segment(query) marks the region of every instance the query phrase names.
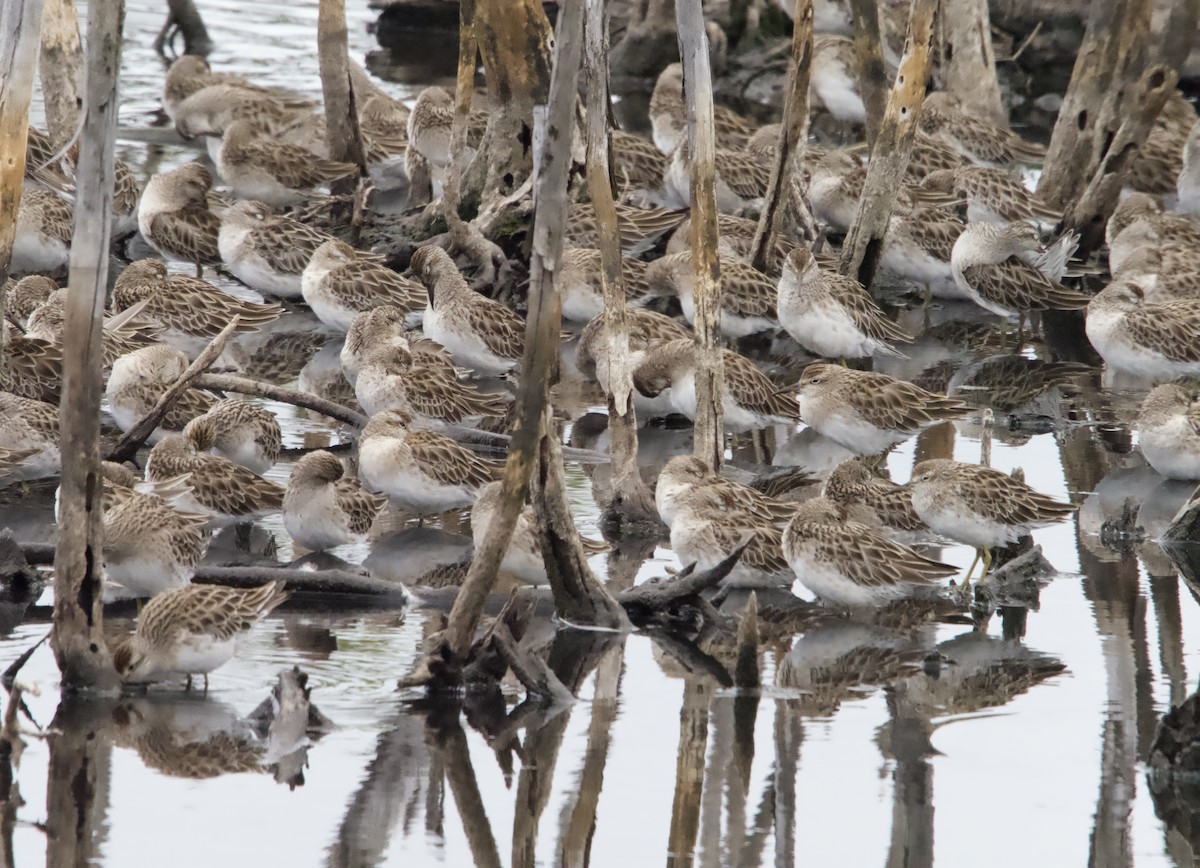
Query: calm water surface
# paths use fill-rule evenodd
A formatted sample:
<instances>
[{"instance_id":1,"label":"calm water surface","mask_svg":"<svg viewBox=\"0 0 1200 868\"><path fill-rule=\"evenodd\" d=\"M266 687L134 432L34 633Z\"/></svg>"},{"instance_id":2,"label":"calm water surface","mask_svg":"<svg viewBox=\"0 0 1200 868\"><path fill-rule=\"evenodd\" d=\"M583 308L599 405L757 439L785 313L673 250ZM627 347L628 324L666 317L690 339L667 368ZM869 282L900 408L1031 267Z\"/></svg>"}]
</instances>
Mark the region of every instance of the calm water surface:
<instances>
[{"instance_id":1,"label":"calm water surface","mask_svg":"<svg viewBox=\"0 0 1200 868\"><path fill-rule=\"evenodd\" d=\"M1128 430L1141 393L1097 392L1086 380L1067 424L1059 420L1047 434L1012 436L1000 418L991 445L991 464L1005 471L1020 466L1035 488L1084 504L1077 520L1036 534L1056 572L1017 639L1007 640L999 617L977 632L961 623L892 628L844 621L794 634L764 625L762 697L740 696L647 635L624 641L560 631L550 658L582 667L577 704L505 723L519 692L511 690L507 707L431 708L394 689L438 618L430 612L321 611L299 600L248 635L238 658L214 676L207 699L159 690L92 710L99 746L90 863L112 866L576 864L589 852L591 864L812 865L1191 865L1196 838L1161 822L1146 782L1145 760L1159 716L1190 693L1200 650L1200 613L1189 588L1155 543L1105 547L1100 528L1130 515L1153 536L1189 493L1146 470ZM315 49L316 3L200 3L216 45L213 66L318 94ZM228 732L268 694L277 672L297 663L309 674L313 700L336 727L311 745L301 786L282 785L267 771L235 771L236 750L223 748L209 766L196 765L194 745ZM147 144L163 70L149 46L161 23L162 5L139 0L128 5L119 151L144 177L197 156L183 143ZM467 522L416 532L397 519L381 522L367 548L334 554L413 584L467 556ZM24 803L10 838L16 864L30 866L47 858L47 742L32 733L17 776ZM980 460L982 428L977 418L909 442L888 458L893 478L906 480L917 453ZM302 313L292 313L272 329L281 342L292 333L305 351L278 379L318 386L337 356ZM276 519L238 546L230 539L214 543L211 562L290 560L297 555ZM58 696L53 658L43 647L21 673L42 694L26 697L32 717L44 728L55 718ZM946 376L978 353L927 337L893 372L913 378L940 365ZM35 494L5 508L0 520L26 539L52 534L49 505ZM45 633L48 597L0 636L0 665L6 665ZM277 407L289 447L339 443L339 432L291 407ZM808 433L772 432L775 463L838 459ZM632 568L593 558L596 570L622 583L662 574L675 559L661 547ZM578 523L593 535L598 511L588 473L571 466L568 478ZM688 433L655 429L645 433L642 456L649 467L690 446ZM360 59L378 47L366 29L374 14L357 0L347 6L352 55ZM241 364L254 357L267 337L239 340L232 354ZM921 662L935 647L946 660L940 671L926 671ZM948 547L940 556L965 567L972 552ZM411 100L416 91L390 83L390 92ZM552 626L535 622L534 631L550 642ZM285 482L289 466L282 462L271 475ZM976 316L956 309L934 317Z\"/></svg>"}]
</instances>

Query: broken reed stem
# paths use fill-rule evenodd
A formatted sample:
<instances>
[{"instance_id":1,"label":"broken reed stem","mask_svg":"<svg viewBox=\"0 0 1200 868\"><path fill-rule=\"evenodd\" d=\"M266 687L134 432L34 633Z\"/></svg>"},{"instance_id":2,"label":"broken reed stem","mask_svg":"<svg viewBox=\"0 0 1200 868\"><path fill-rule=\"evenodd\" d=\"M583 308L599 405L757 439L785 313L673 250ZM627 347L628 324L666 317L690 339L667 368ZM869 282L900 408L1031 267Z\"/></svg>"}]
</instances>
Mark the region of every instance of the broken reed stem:
<instances>
[{"instance_id":1,"label":"broken reed stem","mask_svg":"<svg viewBox=\"0 0 1200 868\"><path fill-rule=\"evenodd\" d=\"M1128 72L1121 63L1126 41L1122 34L1139 30L1136 17L1143 10L1148 28L1149 12L1147 0L1093 0L1090 6L1086 30L1076 57L1070 82L1055 123L1037 188L1038 196L1053 207L1065 210L1082 195L1099 162L1096 152L1096 131L1102 125L1106 98L1114 88L1121 87ZM1130 12L1136 13L1134 22L1129 20Z\"/></svg>"},{"instance_id":2,"label":"broken reed stem","mask_svg":"<svg viewBox=\"0 0 1200 868\"><path fill-rule=\"evenodd\" d=\"M39 46L39 31L43 8L42 0L20 0L6 4L0 21L0 82L4 83L0 90L0 153L5 157L0 162L0 288L4 285L9 275L18 212L24 181L28 118ZM3 349L3 329L0 329L0 350ZM6 311L0 306L0 319Z\"/></svg>"},{"instance_id":3,"label":"broken reed stem","mask_svg":"<svg viewBox=\"0 0 1200 868\"><path fill-rule=\"evenodd\" d=\"M349 217L354 205L343 198L352 195L368 174L364 147L349 65L344 0L320 0L319 5L317 34L319 67L325 112L326 144L330 159L353 164L359 169L357 175L335 180L330 184L330 194L336 198L332 211L333 222L338 223ZM351 219L352 238L357 233L356 222Z\"/></svg>"},{"instance_id":4,"label":"broken reed stem","mask_svg":"<svg viewBox=\"0 0 1200 868\"><path fill-rule=\"evenodd\" d=\"M1081 237L1077 255L1084 256L1104 243L1104 227L1115 209L1130 163L1149 135L1160 112L1175 89L1178 78L1176 71L1158 64L1146 71L1134 89L1134 96L1127 104L1133 109L1124 118L1107 148L1085 191L1064 217L1064 224L1077 230Z\"/></svg>"},{"instance_id":5,"label":"broken reed stem","mask_svg":"<svg viewBox=\"0 0 1200 868\"><path fill-rule=\"evenodd\" d=\"M882 254L883 244L896 197L905 176L917 128L917 123L924 96L929 69L933 19L936 0L913 0L906 40L906 46L872 154L856 217L843 246L839 269L842 274L855 278L865 287L870 288Z\"/></svg>"},{"instance_id":6,"label":"broken reed stem","mask_svg":"<svg viewBox=\"0 0 1200 868\"><path fill-rule=\"evenodd\" d=\"M124 6L123 0L114 0L89 8L88 29L87 93L77 171L77 187L63 345L74 349L63 357L63 384L60 412L62 467L54 589L54 620L51 643L65 686L109 688L117 683L103 634L102 577L102 514L99 457L103 317L105 312L114 178L114 157Z\"/></svg>"},{"instance_id":7,"label":"broken reed stem","mask_svg":"<svg viewBox=\"0 0 1200 868\"><path fill-rule=\"evenodd\" d=\"M939 0L938 20L940 32L940 68L945 90L955 96L965 109L1007 127L1008 119L996 74L995 60L987 0Z\"/></svg>"},{"instance_id":8,"label":"broken reed stem","mask_svg":"<svg viewBox=\"0 0 1200 868\"><path fill-rule=\"evenodd\" d=\"M256 396L304 408L357 428L364 428L368 420L363 414L336 403L311 394L243 377L225 374L202 373L194 381L197 388Z\"/></svg>"},{"instance_id":9,"label":"broken reed stem","mask_svg":"<svg viewBox=\"0 0 1200 868\"><path fill-rule=\"evenodd\" d=\"M176 401L191 385L221 354L228 339L240 323L240 317L236 316L217 334L173 384L160 397L150 411L123 435L105 460L120 463L131 460L147 439L160 424Z\"/></svg>"},{"instance_id":10,"label":"broken reed stem","mask_svg":"<svg viewBox=\"0 0 1200 868\"><path fill-rule=\"evenodd\" d=\"M776 149L766 195L752 244L752 265L761 272L770 273L774 267L775 242L780 230L787 197L794 196L801 153L807 140L809 83L813 56L813 13L812 0L796 0L796 14L793 31L792 48L779 142ZM808 210L802 196L796 207L804 212ZM812 218L809 214L805 229L814 229ZM800 241L811 241L816 237L814 231Z\"/></svg>"},{"instance_id":11,"label":"broken reed stem","mask_svg":"<svg viewBox=\"0 0 1200 868\"><path fill-rule=\"evenodd\" d=\"M604 327L608 353L608 424L612 469L613 500L608 510L624 524L642 521L657 524L658 518L651 493L642 478L637 463L637 420L632 398L633 392L625 286L622 268L623 263L611 175L608 69L608 35L603 0L586 0L585 45L585 68L587 75L586 143L587 183L597 222L597 244L601 257L601 284L604 303Z\"/></svg>"},{"instance_id":12,"label":"broken reed stem","mask_svg":"<svg viewBox=\"0 0 1200 868\"><path fill-rule=\"evenodd\" d=\"M459 49L455 96L455 107L450 136L450 169L443 183L442 210L452 233L461 219L459 211L461 177L466 170L465 157L468 134L468 123L474 88L477 48L474 24L476 0L459 0Z\"/></svg>"},{"instance_id":13,"label":"broken reed stem","mask_svg":"<svg viewBox=\"0 0 1200 868\"><path fill-rule=\"evenodd\" d=\"M701 0L678 0L676 6L677 28L683 65L688 127L687 149L690 167L691 249L694 274L696 365L695 386L697 406L694 424L694 454L714 469L719 469L724 457L723 408L724 375L720 344L721 287L718 254L717 208L715 198L715 135L712 84L708 43Z\"/></svg>"},{"instance_id":14,"label":"broken reed stem","mask_svg":"<svg viewBox=\"0 0 1200 868\"><path fill-rule=\"evenodd\" d=\"M79 26L74 0L45 0L42 19L41 48L38 63L48 134L55 147L63 147L76 133L82 101L82 53Z\"/></svg>"},{"instance_id":15,"label":"broken reed stem","mask_svg":"<svg viewBox=\"0 0 1200 868\"><path fill-rule=\"evenodd\" d=\"M860 89L866 113L865 131L868 149L873 150L887 105L889 87L887 70L884 61L876 0L850 0L849 4L854 30L854 52L858 69Z\"/></svg>"}]
</instances>

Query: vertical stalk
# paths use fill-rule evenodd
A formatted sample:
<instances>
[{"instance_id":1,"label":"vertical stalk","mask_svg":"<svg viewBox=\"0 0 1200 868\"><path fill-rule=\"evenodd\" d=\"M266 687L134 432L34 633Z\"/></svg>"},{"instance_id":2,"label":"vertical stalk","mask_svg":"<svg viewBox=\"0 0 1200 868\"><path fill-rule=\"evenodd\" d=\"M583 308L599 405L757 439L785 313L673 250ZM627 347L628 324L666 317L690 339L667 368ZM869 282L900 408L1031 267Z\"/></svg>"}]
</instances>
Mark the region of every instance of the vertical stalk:
<instances>
[{"instance_id":1,"label":"vertical stalk","mask_svg":"<svg viewBox=\"0 0 1200 868\"><path fill-rule=\"evenodd\" d=\"M38 63L48 131L51 141L60 148L75 134L82 104L82 54L79 26L74 0L44 0L41 37L41 52Z\"/></svg>"},{"instance_id":2,"label":"vertical stalk","mask_svg":"<svg viewBox=\"0 0 1200 868\"><path fill-rule=\"evenodd\" d=\"M694 272L696 367L695 386L697 403L694 440L695 454L715 469L720 467L724 456L723 412L723 364L719 345L721 288L718 254L717 209L715 199L715 136L711 72L705 22L701 0L678 0L676 11L688 121L688 151L690 168L691 248Z\"/></svg>"},{"instance_id":3,"label":"vertical stalk","mask_svg":"<svg viewBox=\"0 0 1200 868\"><path fill-rule=\"evenodd\" d=\"M99 472L99 428L102 357L102 323L106 298L111 207L114 181L114 145L118 107L117 91L124 15L124 0L93 5L88 22L87 94L80 145L64 343L75 351L64 354L60 419L62 462L59 531L55 560L54 610L51 644L66 687L110 687L117 681L102 633L102 484Z\"/></svg>"}]
</instances>

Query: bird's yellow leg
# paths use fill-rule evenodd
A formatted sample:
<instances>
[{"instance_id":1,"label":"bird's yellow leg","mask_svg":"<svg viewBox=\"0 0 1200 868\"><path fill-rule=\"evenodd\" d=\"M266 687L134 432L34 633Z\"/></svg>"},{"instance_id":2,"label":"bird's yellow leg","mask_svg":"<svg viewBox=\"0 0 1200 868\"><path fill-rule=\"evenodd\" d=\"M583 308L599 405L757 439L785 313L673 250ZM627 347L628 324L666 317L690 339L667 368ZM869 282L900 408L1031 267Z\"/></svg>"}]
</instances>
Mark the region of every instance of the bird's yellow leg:
<instances>
[{"instance_id":1,"label":"bird's yellow leg","mask_svg":"<svg viewBox=\"0 0 1200 868\"><path fill-rule=\"evenodd\" d=\"M993 558L990 549L986 548L982 550L983 556L983 570L980 577L980 582L989 575Z\"/></svg>"}]
</instances>

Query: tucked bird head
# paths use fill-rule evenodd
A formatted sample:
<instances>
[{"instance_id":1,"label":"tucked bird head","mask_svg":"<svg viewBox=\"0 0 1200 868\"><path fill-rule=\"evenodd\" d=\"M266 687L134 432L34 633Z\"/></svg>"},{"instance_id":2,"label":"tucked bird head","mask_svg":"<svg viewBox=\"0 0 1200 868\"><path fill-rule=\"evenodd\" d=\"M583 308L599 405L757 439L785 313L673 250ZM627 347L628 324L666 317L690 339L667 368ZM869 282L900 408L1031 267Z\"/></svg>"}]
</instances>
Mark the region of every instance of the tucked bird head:
<instances>
[{"instance_id":1,"label":"tucked bird head","mask_svg":"<svg viewBox=\"0 0 1200 868\"><path fill-rule=\"evenodd\" d=\"M875 477L862 459L851 459L842 462L831 472L824 485L825 496L833 500L838 500L870 482Z\"/></svg>"},{"instance_id":2,"label":"tucked bird head","mask_svg":"<svg viewBox=\"0 0 1200 868\"><path fill-rule=\"evenodd\" d=\"M1144 303L1145 295L1142 288L1136 281L1128 280L1118 280L1111 284L1093 298L1088 306L1089 311L1106 311L1125 312L1130 311Z\"/></svg>"},{"instance_id":3,"label":"tucked bird head","mask_svg":"<svg viewBox=\"0 0 1200 868\"><path fill-rule=\"evenodd\" d=\"M223 213L222 219L233 224L251 226L262 222L270 218L274 214L268 205L255 200L238 200Z\"/></svg>"},{"instance_id":4,"label":"tucked bird head","mask_svg":"<svg viewBox=\"0 0 1200 868\"><path fill-rule=\"evenodd\" d=\"M343 266L355 261L357 257L356 251L349 245L337 239L331 238L316 248L310 260L310 264L313 268L329 270Z\"/></svg>"},{"instance_id":5,"label":"tucked bird head","mask_svg":"<svg viewBox=\"0 0 1200 868\"><path fill-rule=\"evenodd\" d=\"M168 77L182 79L186 79L209 73L211 69L207 61L202 56L186 54L177 58L170 66L167 72Z\"/></svg>"},{"instance_id":6,"label":"tucked bird head","mask_svg":"<svg viewBox=\"0 0 1200 868\"><path fill-rule=\"evenodd\" d=\"M844 520L844 513L840 505L827 497L819 496L804 501L797 505L792 522L797 523L838 523Z\"/></svg>"},{"instance_id":7,"label":"tucked bird head","mask_svg":"<svg viewBox=\"0 0 1200 868\"><path fill-rule=\"evenodd\" d=\"M189 363L184 353L164 344L154 344L123 355L114 362L110 379L120 380L126 377L131 377L145 382L167 387L175 383L187 368Z\"/></svg>"},{"instance_id":8,"label":"tucked bird head","mask_svg":"<svg viewBox=\"0 0 1200 868\"><path fill-rule=\"evenodd\" d=\"M290 480L292 484L303 483L320 483L327 484L335 482L345 476L345 467L343 463L336 455L324 450L318 450L305 455L295 463L292 470Z\"/></svg>"},{"instance_id":9,"label":"tucked bird head","mask_svg":"<svg viewBox=\"0 0 1200 868\"><path fill-rule=\"evenodd\" d=\"M411 429L412 419L408 413L395 409L390 409L379 412L371 418L361 434L362 438L368 438L376 436L402 437Z\"/></svg>"},{"instance_id":10,"label":"tucked bird head","mask_svg":"<svg viewBox=\"0 0 1200 868\"><path fill-rule=\"evenodd\" d=\"M142 481L134 471L124 465L109 461L101 461L101 474L106 483L130 489Z\"/></svg>"},{"instance_id":11,"label":"tucked bird head","mask_svg":"<svg viewBox=\"0 0 1200 868\"><path fill-rule=\"evenodd\" d=\"M378 367L389 373L397 373L405 371L412 367L413 359L411 351L405 346L392 344L379 347L369 353L363 365L364 370L368 367Z\"/></svg>"},{"instance_id":12,"label":"tucked bird head","mask_svg":"<svg viewBox=\"0 0 1200 868\"><path fill-rule=\"evenodd\" d=\"M7 300L8 313L24 325L31 314L51 297L59 288L54 280L43 275L29 275L22 278L9 288Z\"/></svg>"},{"instance_id":13,"label":"tucked bird head","mask_svg":"<svg viewBox=\"0 0 1200 868\"><path fill-rule=\"evenodd\" d=\"M645 272L645 281L651 295L663 297L671 297L676 295L679 286L679 282L692 267L692 256L689 250L677 253L665 255L650 263Z\"/></svg>"},{"instance_id":14,"label":"tucked bird head","mask_svg":"<svg viewBox=\"0 0 1200 868\"><path fill-rule=\"evenodd\" d=\"M218 427L214 419L206 414L195 418L188 422L183 431L183 436L199 451L205 451L213 448L219 436Z\"/></svg>"},{"instance_id":15,"label":"tucked bird head","mask_svg":"<svg viewBox=\"0 0 1200 868\"><path fill-rule=\"evenodd\" d=\"M677 484L693 484L714 475L713 470L703 461L695 456L687 455L680 455L672 458L664 465L659 475L659 485L669 482Z\"/></svg>"},{"instance_id":16,"label":"tucked bird head","mask_svg":"<svg viewBox=\"0 0 1200 868\"><path fill-rule=\"evenodd\" d=\"M953 477L956 462L950 459L928 459L917 464L913 471L910 484L914 485L945 480Z\"/></svg>"},{"instance_id":17,"label":"tucked bird head","mask_svg":"<svg viewBox=\"0 0 1200 868\"><path fill-rule=\"evenodd\" d=\"M207 168L198 162L192 162L180 167L167 175L170 180L169 184L177 190L180 195L193 202L206 202L207 196L213 185L213 177Z\"/></svg>"}]
</instances>

